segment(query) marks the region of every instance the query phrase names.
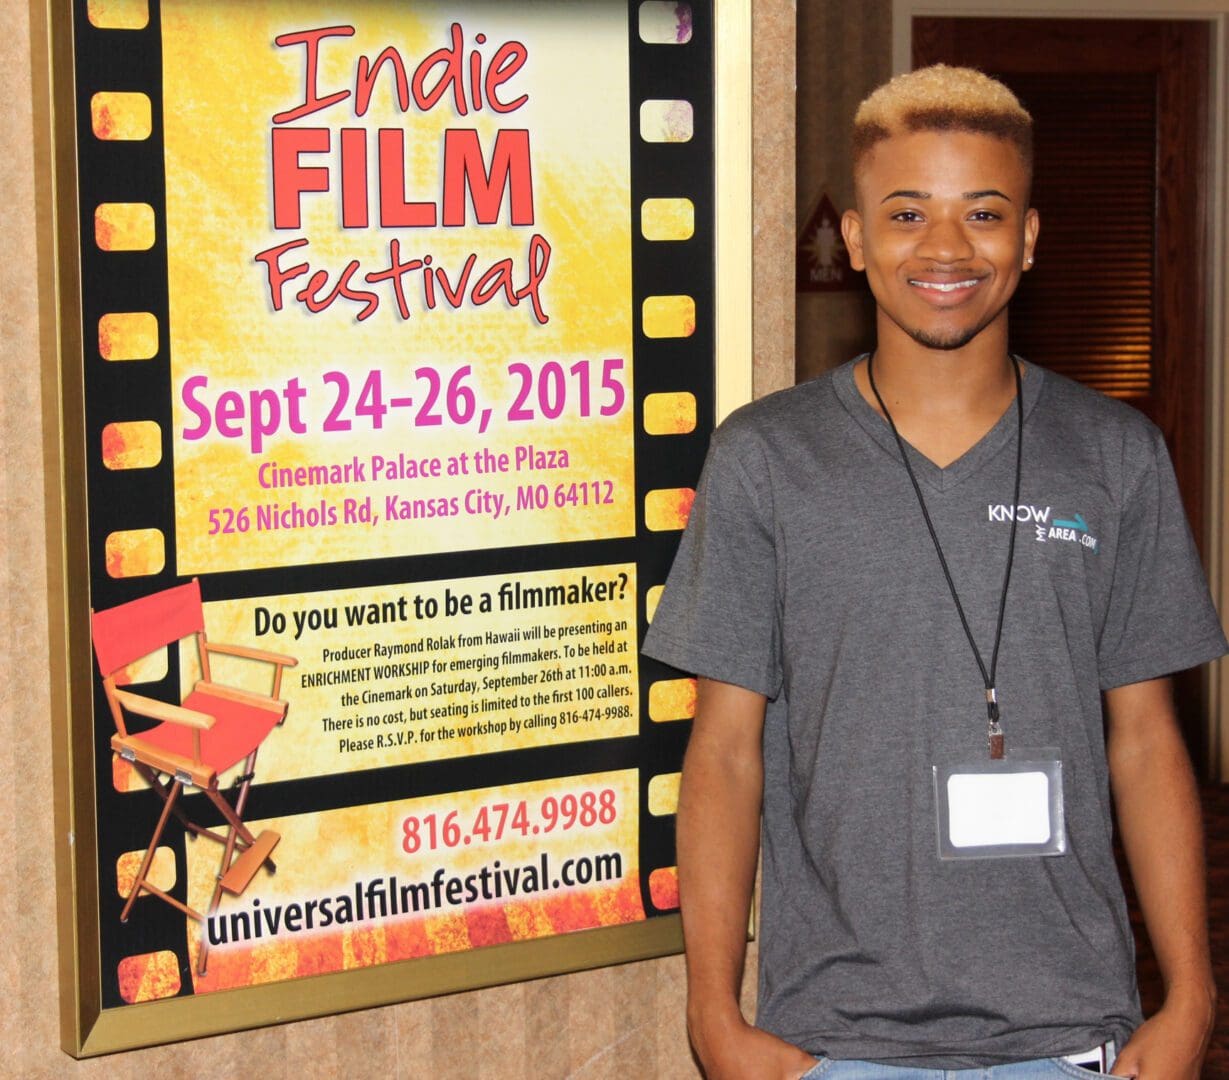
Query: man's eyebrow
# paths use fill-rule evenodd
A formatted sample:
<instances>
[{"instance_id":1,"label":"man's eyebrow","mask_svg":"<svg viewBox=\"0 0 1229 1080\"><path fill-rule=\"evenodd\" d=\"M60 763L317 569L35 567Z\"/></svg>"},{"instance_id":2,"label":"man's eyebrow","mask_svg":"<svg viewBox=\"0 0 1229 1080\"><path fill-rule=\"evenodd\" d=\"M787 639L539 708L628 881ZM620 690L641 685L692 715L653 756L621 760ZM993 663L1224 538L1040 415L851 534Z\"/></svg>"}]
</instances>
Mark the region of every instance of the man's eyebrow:
<instances>
[{"instance_id":1,"label":"man's eyebrow","mask_svg":"<svg viewBox=\"0 0 1229 1080\"><path fill-rule=\"evenodd\" d=\"M901 198L921 200L926 200L932 197L931 192L909 189L899 189L890 193L881 200L881 204L895 198ZM967 201L972 201L989 197L999 197L1009 202L1013 201L1006 194L997 189L986 189L962 193L962 198Z\"/></svg>"}]
</instances>

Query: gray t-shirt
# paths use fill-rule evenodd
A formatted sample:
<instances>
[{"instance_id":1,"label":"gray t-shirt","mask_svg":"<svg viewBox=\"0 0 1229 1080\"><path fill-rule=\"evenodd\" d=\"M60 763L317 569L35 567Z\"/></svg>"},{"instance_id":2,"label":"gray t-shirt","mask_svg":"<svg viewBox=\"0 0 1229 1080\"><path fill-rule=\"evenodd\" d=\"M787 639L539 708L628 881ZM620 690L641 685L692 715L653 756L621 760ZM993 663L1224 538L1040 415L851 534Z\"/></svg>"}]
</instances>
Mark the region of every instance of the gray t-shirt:
<instances>
[{"instance_id":1,"label":"gray t-shirt","mask_svg":"<svg viewBox=\"0 0 1229 1080\"><path fill-rule=\"evenodd\" d=\"M986 757L984 688L892 433L859 394L851 365L738 410L715 433L690 520L644 651L682 670L747 687L770 698L764 736L763 872L758 1021L760 1026L818 1055L957 1069L1072 1053L1111 1037L1123 1043L1140 1020L1131 933L1113 854L1100 691L1199 665L1226 652L1160 433L1136 411L1045 370L1026 364L1023 470L1020 503L1012 509L1017 421L1014 404L980 442L943 470L908 449L977 644L989 665L1011 524L1018 534L996 681L1008 746L1061 748L1068 851L1062 856L941 861L937 854L932 765Z\"/></svg>"}]
</instances>

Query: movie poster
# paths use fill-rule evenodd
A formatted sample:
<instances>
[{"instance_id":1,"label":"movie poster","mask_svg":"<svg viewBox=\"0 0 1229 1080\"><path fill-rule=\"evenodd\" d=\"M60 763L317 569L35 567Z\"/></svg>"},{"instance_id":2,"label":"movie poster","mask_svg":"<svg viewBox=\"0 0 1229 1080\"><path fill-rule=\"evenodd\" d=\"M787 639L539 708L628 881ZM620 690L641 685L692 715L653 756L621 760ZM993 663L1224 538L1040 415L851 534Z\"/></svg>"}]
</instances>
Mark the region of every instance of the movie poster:
<instances>
[{"instance_id":1,"label":"movie poster","mask_svg":"<svg viewBox=\"0 0 1229 1080\"><path fill-rule=\"evenodd\" d=\"M102 1008L212 994L455 954L475 954L473 973L440 988L485 983L481 949L560 941L580 931L639 927L676 911L671 817L695 685L637 653L693 495L713 412L712 5L548 0L525 3L80 0L75 6L84 364ZM587 966L572 945L556 969Z\"/></svg>"}]
</instances>

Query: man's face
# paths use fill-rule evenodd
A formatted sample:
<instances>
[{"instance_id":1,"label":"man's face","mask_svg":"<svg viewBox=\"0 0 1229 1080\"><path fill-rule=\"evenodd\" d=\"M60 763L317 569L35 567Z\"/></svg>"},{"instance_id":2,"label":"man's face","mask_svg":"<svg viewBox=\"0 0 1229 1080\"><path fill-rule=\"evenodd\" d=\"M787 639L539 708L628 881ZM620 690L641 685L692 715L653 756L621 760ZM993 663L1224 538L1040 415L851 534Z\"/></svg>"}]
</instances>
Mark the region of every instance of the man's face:
<instances>
[{"instance_id":1,"label":"man's face","mask_svg":"<svg viewBox=\"0 0 1229 1080\"><path fill-rule=\"evenodd\" d=\"M1030 179L1017 149L1005 139L973 133L925 131L883 139L867 154L856 176L858 210L846 212L841 225L854 269L865 270L879 309L881 346L887 320L910 338L928 348L949 350L963 347L991 325L1006 325L1006 306L1032 256L1038 229L1037 212L1027 207Z\"/></svg>"}]
</instances>

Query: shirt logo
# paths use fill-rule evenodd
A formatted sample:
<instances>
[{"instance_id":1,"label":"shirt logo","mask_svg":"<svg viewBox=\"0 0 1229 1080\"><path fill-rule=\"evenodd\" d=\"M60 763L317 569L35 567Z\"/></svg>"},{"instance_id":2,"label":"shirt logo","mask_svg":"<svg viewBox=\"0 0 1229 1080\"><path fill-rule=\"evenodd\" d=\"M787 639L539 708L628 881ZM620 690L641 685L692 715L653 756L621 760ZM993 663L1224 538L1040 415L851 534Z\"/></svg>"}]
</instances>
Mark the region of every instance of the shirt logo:
<instances>
[{"instance_id":1,"label":"shirt logo","mask_svg":"<svg viewBox=\"0 0 1229 1080\"><path fill-rule=\"evenodd\" d=\"M1037 526L1037 541L1044 542L1052 540L1079 544L1094 554L1099 553L1099 541L1089 532L1089 527L1081 513L1075 513L1071 519L1061 519L1056 517L1048 528Z\"/></svg>"},{"instance_id":2,"label":"shirt logo","mask_svg":"<svg viewBox=\"0 0 1229 1080\"><path fill-rule=\"evenodd\" d=\"M1035 540L1041 542L1075 543L1093 554L1099 554L1099 540L1091 533L1089 525L1082 514L1078 512L1068 517L1056 515L1049 506L1043 508L1027 504L989 504L988 509L988 520L992 522L1014 522L1032 524L1035 530Z\"/></svg>"},{"instance_id":3,"label":"shirt logo","mask_svg":"<svg viewBox=\"0 0 1229 1080\"><path fill-rule=\"evenodd\" d=\"M1040 524L1048 522L1050 517L1051 507L1040 508L1030 505L1022 504L1014 507L1009 504L990 504L988 508L989 520L993 522L1002 522L1015 521L1023 523L1033 522Z\"/></svg>"}]
</instances>

